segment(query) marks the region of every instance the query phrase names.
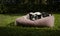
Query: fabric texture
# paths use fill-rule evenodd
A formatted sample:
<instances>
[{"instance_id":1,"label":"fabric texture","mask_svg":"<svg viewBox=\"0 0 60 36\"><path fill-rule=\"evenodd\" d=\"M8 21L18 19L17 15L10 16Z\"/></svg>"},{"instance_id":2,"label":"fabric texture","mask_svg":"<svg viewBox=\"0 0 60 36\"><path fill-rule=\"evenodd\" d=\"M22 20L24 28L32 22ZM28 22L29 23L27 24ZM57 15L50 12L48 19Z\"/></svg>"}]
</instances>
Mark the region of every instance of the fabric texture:
<instances>
[{"instance_id":1,"label":"fabric texture","mask_svg":"<svg viewBox=\"0 0 60 36\"><path fill-rule=\"evenodd\" d=\"M37 26L42 26L53 27L54 25L54 16L52 16L54 15L50 16L44 18L38 19L34 21L30 20L28 16L28 13L27 15L17 18L15 23L17 24L15 25L22 25L20 24L25 25Z\"/></svg>"}]
</instances>

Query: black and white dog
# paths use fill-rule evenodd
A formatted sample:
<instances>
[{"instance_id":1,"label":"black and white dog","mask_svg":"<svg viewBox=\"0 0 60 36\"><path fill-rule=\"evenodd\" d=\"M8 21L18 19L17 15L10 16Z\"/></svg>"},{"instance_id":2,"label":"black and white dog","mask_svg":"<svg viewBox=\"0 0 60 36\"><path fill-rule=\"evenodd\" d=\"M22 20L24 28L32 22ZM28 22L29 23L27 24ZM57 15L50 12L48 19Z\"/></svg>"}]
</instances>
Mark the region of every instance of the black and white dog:
<instances>
[{"instance_id":1,"label":"black and white dog","mask_svg":"<svg viewBox=\"0 0 60 36\"><path fill-rule=\"evenodd\" d=\"M29 15L29 19L32 20L36 20L41 18L41 13L40 12L36 12L34 13L30 12Z\"/></svg>"},{"instance_id":2,"label":"black and white dog","mask_svg":"<svg viewBox=\"0 0 60 36\"><path fill-rule=\"evenodd\" d=\"M44 18L45 17L52 16L52 14L51 13L43 12L42 13L42 17Z\"/></svg>"},{"instance_id":3,"label":"black and white dog","mask_svg":"<svg viewBox=\"0 0 60 36\"><path fill-rule=\"evenodd\" d=\"M33 20L41 19L43 16L43 18L46 17L51 16L51 14L45 12L39 13L41 12L34 12L36 13L30 12L29 15L29 19L35 21Z\"/></svg>"}]
</instances>

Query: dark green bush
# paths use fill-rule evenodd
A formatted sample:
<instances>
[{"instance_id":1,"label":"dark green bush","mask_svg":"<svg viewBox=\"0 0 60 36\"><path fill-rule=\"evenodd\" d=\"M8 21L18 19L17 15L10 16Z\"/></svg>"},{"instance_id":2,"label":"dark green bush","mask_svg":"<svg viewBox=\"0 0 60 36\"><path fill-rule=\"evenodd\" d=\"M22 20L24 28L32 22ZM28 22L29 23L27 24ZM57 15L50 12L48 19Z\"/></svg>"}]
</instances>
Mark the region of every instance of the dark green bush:
<instances>
[{"instance_id":1,"label":"dark green bush","mask_svg":"<svg viewBox=\"0 0 60 36\"><path fill-rule=\"evenodd\" d=\"M30 11L34 11L32 12L37 11L60 11L60 5L59 4L55 4L53 5L50 0L50 4L48 5L49 4L46 5L39 2L38 4L33 3L35 2L35 0L25 0L28 1L27 3L23 1L26 1L24 0L10 0L10 2L9 2L6 0L7 1L3 0L1 1L0 2L1 2L0 5L0 13L29 13ZM14 2L13 3L13 1L14 1ZM58 5L58 6L57 7L57 5Z\"/></svg>"}]
</instances>

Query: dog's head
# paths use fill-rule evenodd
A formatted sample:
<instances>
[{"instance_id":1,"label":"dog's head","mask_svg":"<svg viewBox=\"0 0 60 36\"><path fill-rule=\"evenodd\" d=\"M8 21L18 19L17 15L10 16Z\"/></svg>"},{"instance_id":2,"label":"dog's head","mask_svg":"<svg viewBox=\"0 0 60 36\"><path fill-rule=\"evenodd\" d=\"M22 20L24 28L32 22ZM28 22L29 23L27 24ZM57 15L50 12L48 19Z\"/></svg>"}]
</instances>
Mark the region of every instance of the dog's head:
<instances>
[{"instance_id":1,"label":"dog's head","mask_svg":"<svg viewBox=\"0 0 60 36\"><path fill-rule=\"evenodd\" d=\"M29 16L31 20L35 20L39 18L38 16L42 14L39 12L31 13L33 12L29 13Z\"/></svg>"},{"instance_id":2,"label":"dog's head","mask_svg":"<svg viewBox=\"0 0 60 36\"><path fill-rule=\"evenodd\" d=\"M35 20L36 14L31 12L30 14L29 12L29 16L30 20Z\"/></svg>"}]
</instances>

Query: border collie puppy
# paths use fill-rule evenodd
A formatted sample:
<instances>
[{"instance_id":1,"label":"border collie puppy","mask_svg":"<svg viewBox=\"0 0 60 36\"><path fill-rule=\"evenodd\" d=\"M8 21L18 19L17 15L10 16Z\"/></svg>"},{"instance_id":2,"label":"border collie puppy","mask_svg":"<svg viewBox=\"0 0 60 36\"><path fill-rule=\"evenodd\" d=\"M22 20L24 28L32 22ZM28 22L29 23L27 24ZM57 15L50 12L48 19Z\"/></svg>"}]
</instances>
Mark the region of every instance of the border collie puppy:
<instances>
[{"instance_id":1,"label":"border collie puppy","mask_svg":"<svg viewBox=\"0 0 60 36\"><path fill-rule=\"evenodd\" d=\"M43 14L39 12L35 12L36 16L37 14L36 19L41 19L41 14Z\"/></svg>"},{"instance_id":2,"label":"border collie puppy","mask_svg":"<svg viewBox=\"0 0 60 36\"><path fill-rule=\"evenodd\" d=\"M36 15L32 12L30 12L29 15L29 19L34 21L36 17Z\"/></svg>"},{"instance_id":3,"label":"border collie puppy","mask_svg":"<svg viewBox=\"0 0 60 36\"><path fill-rule=\"evenodd\" d=\"M46 12L42 12L42 17L45 17L52 16L52 14Z\"/></svg>"},{"instance_id":4,"label":"border collie puppy","mask_svg":"<svg viewBox=\"0 0 60 36\"><path fill-rule=\"evenodd\" d=\"M43 12L42 13L38 12L32 13L34 12L30 12L29 15L29 19L34 21L35 20L40 19L45 17L52 16L52 14L51 13Z\"/></svg>"},{"instance_id":5,"label":"border collie puppy","mask_svg":"<svg viewBox=\"0 0 60 36\"><path fill-rule=\"evenodd\" d=\"M35 20L42 18L41 17L41 13L39 12L34 12L36 13L30 12L29 15L29 19L34 21Z\"/></svg>"}]
</instances>

